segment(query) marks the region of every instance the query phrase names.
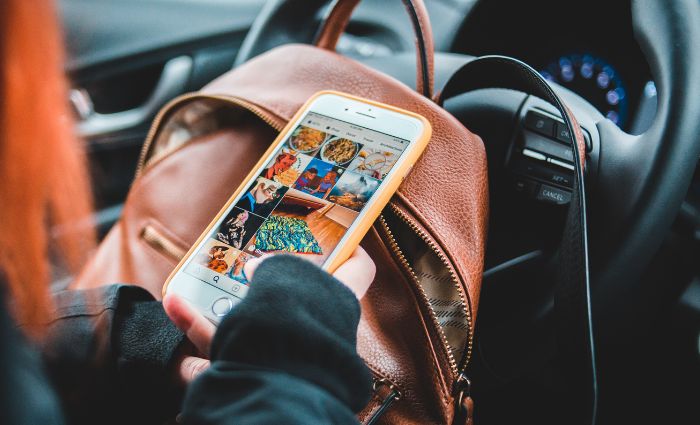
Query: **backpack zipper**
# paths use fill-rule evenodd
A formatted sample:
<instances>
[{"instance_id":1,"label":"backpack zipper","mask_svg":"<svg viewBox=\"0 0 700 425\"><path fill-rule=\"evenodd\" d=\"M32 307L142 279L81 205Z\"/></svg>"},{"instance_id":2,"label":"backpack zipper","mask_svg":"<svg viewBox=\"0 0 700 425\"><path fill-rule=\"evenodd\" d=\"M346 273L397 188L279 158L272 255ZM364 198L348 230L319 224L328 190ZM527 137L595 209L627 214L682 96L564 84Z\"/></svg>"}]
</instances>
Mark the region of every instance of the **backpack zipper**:
<instances>
[{"instance_id":1,"label":"backpack zipper","mask_svg":"<svg viewBox=\"0 0 700 425\"><path fill-rule=\"evenodd\" d=\"M141 237L145 243L146 243L155 250L164 255L178 262L185 256L187 250L181 248L174 243L171 238L168 237L151 225L146 225L141 232Z\"/></svg>"},{"instance_id":2,"label":"backpack zipper","mask_svg":"<svg viewBox=\"0 0 700 425\"><path fill-rule=\"evenodd\" d=\"M276 114L250 102L235 96L221 95L211 95L195 93L190 93L178 97L172 100L161 109L154 119L143 145L136 168L136 177L140 176L146 166L147 159L156 134L164 117L177 105L193 99L206 99L222 101L233 104L247 110L255 115L271 127L279 132L282 130L288 121Z\"/></svg>"},{"instance_id":3,"label":"backpack zipper","mask_svg":"<svg viewBox=\"0 0 700 425\"><path fill-rule=\"evenodd\" d=\"M428 234L421 229L402 209L393 202L389 204L392 211L402 221L432 250L449 271L452 281L458 292L468 325L467 344L463 361L460 368L453 354L452 349L432 307L425 291L422 287L416 273L398 244L383 215L379 216L379 221L389 241L389 247L394 253L399 262L416 285L421 293L423 300L428 307L432 321L436 327L443 343L447 349L448 358L451 370L455 379L463 374L472 356L473 342L473 324L471 312L458 276L451 263Z\"/></svg>"}]
</instances>

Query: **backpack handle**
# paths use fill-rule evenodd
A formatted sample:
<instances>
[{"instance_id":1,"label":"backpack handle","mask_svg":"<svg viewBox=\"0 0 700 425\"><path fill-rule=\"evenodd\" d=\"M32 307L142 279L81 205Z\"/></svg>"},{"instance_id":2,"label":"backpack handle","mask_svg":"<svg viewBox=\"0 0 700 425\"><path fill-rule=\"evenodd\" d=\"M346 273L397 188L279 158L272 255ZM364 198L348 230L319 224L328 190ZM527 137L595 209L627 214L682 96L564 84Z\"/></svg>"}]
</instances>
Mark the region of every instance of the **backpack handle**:
<instances>
[{"instance_id":1,"label":"backpack handle","mask_svg":"<svg viewBox=\"0 0 700 425\"><path fill-rule=\"evenodd\" d=\"M428 98L432 98L434 83L434 46L431 26L429 16L423 0L402 0L413 26L415 37L417 60L417 75L416 90ZM318 47L330 50L335 50L338 41L348 24L353 11L361 0L337 0L327 14L316 36L315 43Z\"/></svg>"}]
</instances>

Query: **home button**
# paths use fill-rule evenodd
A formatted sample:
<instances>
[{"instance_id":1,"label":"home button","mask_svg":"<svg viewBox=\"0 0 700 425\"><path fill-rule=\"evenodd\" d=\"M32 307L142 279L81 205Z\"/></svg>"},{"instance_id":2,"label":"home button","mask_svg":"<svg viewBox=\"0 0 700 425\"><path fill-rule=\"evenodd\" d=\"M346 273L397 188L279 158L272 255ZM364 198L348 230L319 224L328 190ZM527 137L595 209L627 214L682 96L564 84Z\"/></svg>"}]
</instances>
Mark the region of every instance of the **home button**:
<instances>
[{"instance_id":1,"label":"home button","mask_svg":"<svg viewBox=\"0 0 700 425\"><path fill-rule=\"evenodd\" d=\"M216 316L220 317L224 316L230 312L233 306L233 301L228 297L221 297L214 302L211 307L212 311Z\"/></svg>"}]
</instances>

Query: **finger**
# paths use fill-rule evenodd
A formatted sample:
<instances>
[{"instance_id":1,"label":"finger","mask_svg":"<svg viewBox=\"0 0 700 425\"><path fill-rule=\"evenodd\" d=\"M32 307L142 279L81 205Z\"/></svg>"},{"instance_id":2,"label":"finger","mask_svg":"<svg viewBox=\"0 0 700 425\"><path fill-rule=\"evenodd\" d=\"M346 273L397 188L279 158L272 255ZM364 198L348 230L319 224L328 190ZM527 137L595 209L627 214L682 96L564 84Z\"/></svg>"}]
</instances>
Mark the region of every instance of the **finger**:
<instances>
[{"instance_id":1,"label":"finger","mask_svg":"<svg viewBox=\"0 0 700 425\"><path fill-rule=\"evenodd\" d=\"M210 365L210 361L206 359L201 358L192 356L187 356L182 359L180 364L179 371L179 376L182 383L187 384L191 383L198 375L207 369Z\"/></svg>"},{"instance_id":2,"label":"finger","mask_svg":"<svg viewBox=\"0 0 700 425\"><path fill-rule=\"evenodd\" d=\"M272 256L272 254L266 254L259 257L255 257L248 260L245 264L243 270L245 276L248 281L252 281L255 271L262 261Z\"/></svg>"},{"instance_id":3,"label":"finger","mask_svg":"<svg viewBox=\"0 0 700 425\"><path fill-rule=\"evenodd\" d=\"M200 313L188 304L184 299L172 294L167 294L163 301L163 305L167 314L176 326L185 333L187 337L198 350L205 356L209 356L209 348L216 329L214 325Z\"/></svg>"},{"instance_id":4,"label":"finger","mask_svg":"<svg viewBox=\"0 0 700 425\"><path fill-rule=\"evenodd\" d=\"M351 257L338 267L333 274L334 277L343 283L354 292L358 299L361 299L366 293L376 274L376 267L373 261L363 248L358 246L353 253Z\"/></svg>"}]
</instances>

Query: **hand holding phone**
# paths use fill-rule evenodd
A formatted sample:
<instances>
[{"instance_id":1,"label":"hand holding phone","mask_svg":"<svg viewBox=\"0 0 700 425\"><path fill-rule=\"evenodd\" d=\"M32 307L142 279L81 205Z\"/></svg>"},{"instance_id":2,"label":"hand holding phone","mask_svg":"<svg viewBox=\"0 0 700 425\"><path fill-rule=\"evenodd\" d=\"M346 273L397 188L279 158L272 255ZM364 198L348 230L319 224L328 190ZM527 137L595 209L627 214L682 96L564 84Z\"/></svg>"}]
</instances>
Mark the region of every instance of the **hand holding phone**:
<instances>
[{"instance_id":1,"label":"hand holding phone","mask_svg":"<svg viewBox=\"0 0 700 425\"><path fill-rule=\"evenodd\" d=\"M247 262L264 255L284 252L299 255L330 272L335 271L352 253L427 145L431 132L429 121L419 115L393 107L335 92L321 92L310 99L286 127L166 281L164 293L175 293L186 299L213 322L217 322L245 297L248 290L248 277L244 271Z\"/></svg>"},{"instance_id":2,"label":"hand holding phone","mask_svg":"<svg viewBox=\"0 0 700 425\"><path fill-rule=\"evenodd\" d=\"M167 314L173 322L187 337L202 355L208 358L210 346L216 329L214 324L192 306L176 294L167 294L163 300L163 305ZM357 247L349 259L339 266L333 274L334 277L345 285L360 299L364 296L374 279L376 266L364 249ZM204 370L202 362L196 363L199 359L193 357L189 359L196 362L187 364L183 361L179 366L179 371L183 381L190 382L195 374ZM256 269L267 257L263 257L249 261L245 266L245 274L252 280Z\"/></svg>"}]
</instances>

